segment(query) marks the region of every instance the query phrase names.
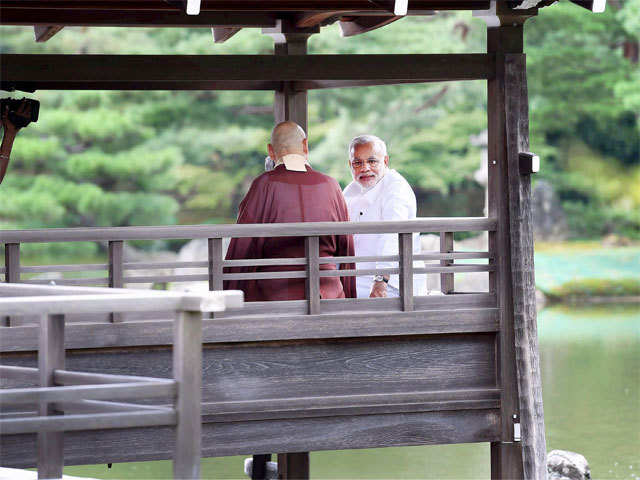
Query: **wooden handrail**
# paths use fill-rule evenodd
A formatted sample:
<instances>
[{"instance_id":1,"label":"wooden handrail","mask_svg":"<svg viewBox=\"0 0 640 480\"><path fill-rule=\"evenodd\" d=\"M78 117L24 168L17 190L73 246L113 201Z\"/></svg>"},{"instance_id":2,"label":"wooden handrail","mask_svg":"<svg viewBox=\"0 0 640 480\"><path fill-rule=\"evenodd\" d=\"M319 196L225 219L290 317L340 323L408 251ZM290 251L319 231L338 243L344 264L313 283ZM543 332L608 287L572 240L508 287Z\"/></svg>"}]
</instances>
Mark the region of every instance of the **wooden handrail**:
<instances>
[{"instance_id":1,"label":"wooden handrail","mask_svg":"<svg viewBox=\"0 0 640 480\"><path fill-rule=\"evenodd\" d=\"M5 230L0 232L0 243L17 243L83 241L113 241L170 239L221 238L300 236L313 236L355 234L390 233L481 231L495 231L497 223L495 219L483 217L447 217L409 220L404 221L356 222L323 222L223 225L184 225L162 226L72 228L21 230Z\"/></svg>"}]
</instances>

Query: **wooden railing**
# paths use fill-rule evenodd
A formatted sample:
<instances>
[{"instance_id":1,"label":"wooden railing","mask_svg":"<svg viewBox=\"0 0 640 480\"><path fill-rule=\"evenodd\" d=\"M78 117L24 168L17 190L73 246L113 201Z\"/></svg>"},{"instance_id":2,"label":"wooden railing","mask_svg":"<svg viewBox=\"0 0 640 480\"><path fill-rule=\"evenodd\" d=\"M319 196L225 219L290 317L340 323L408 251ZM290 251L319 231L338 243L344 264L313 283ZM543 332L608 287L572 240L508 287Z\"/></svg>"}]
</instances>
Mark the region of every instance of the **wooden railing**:
<instances>
[{"instance_id":1,"label":"wooden railing","mask_svg":"<svg viewBox=\"0 0 640 480\"><path fill-rule=\"evenodd\" d=\"M57 273L64 277L54 280L58 285L102 285L117 288L140 283L167 283L208 281L210 290L221 290L223 280L291 278L307 278L307 298L304 309L308 315L334 311L347 305L391 310L408 311L424 308L425 304L435 300L422 298L413 291L412 276L427 274L440 275L441 293L454 296L454 277L456 273L488 272L491 277L495 271L494 252L484 251L471 252L454 251L453 232L494 232L497 221L487 218L430 218L407 221L226 225L52 229L40 230L20 230L0 232L0 242L5 246L5 267L0 269L6 282L19 282L44 285L52 280L32 278L34 274ZM320 299L318 294L320 278L328 276L357 276L375 274L398 274L400 279L400 298L374 303L374 299L361 299L344 302ZM25 243L40 242L77 242L82 241L107 243L107 263L25 266L20 264L20 246ZM125 242L138 240L197 239L208 238L208 257L200 261L178 262L125 262L123 256ZM305 237L306 257L268 259L224 260L223 239L233 237L281 237L286 236ZM398 235L399 255L376 256L318 257L318 238L323 235L389 233ZM412 250L412 235L417 232L439 234L441 239L439 251L414 254ZM398 267L369 269L327 270L321 269L321 265L328 263L351 263L357 262L394 262ZM289 265L294 268L290 271L242 273L223 273L223 267L264 266ZM301 313L302 304L298 302L269 302L269 310ZM486 263L455 263L469 259L486 259ZM64 278L65 275L87 275L90 271L94 274L85 278ZM440 263L416 267L415 262L435 261ZM110 316L112 322L122 320L118 313ZM264 309L264 305L254 305L254 310ZM95 276L95 272L104 272L103 276ZM190 269L189 273L181 273L182 269ZM141 275L134 274L141 271L147 271Z\"/></svg>"},{"instance_id":2,"label":"wooden railing","mask_svg":"<svg viewBox=\"0 0 640 480\"><path fill-rule=\"evenodd\" d=\"M38 432L38 478L61 478L64 461L64 431L117 429L175 424L174 478L199 478L201 443L202 312L221 312L229 306L238 307L242 304L242 292L208 292L197 294L112 289L0 284L0 312L6 315L36 314L39 318L38 368L0 365L0 374L4 381L18 381L38 384L38 387L0 389L0 431L3 436ZM178 311L173 334L173 379L71 371L65 370L65 315L73 313L88 313L157 310ZM151 398L174 398L176 403L170 406L115 402L124 399L138 401Z\"/></svg>"}]
</instances>

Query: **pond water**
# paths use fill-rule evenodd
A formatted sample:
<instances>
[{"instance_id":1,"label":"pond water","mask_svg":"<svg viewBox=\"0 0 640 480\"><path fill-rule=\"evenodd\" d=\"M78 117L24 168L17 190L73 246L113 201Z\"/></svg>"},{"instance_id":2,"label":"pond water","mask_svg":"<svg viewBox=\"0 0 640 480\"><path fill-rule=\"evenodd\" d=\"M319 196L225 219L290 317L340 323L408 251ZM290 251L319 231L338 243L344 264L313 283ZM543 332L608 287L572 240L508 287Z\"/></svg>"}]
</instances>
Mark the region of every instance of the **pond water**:
<instances>
[{"instance_id":1,"label":"pond water","mask_svg":"<svg viewBox=\"0 0 640 480\"><path fill-rule=\"evenodd\" d=\"M594 479L640 479L640 308L636 306L619 307L601 306L588 308L558 307L542 310L539 315L539 331L547 443L548 449L563 449L582 453L589 461ZM311 456L311 477L318 479L486 479L490 477L488 444L410 447L334 452L314 452ZM163 461L120 464L114 464L110 470L104 465L70 467L64 469L66 474L108 479L148 479L171 478L171 462ZM243 457L228 457L215 459L203 459L202 478L242 479Z\"/></svg>"}]
</instances>

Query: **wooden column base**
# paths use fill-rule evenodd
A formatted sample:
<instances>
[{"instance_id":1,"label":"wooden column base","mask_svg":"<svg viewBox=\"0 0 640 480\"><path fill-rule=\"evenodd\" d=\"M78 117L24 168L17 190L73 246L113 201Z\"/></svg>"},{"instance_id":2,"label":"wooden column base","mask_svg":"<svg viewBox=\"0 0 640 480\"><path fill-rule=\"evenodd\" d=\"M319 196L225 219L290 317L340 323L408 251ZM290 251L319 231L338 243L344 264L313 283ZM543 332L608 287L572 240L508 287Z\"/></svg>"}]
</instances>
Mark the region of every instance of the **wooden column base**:
<instances>
[{"instance_id":1,"label":"wooden column base","mask_svg":"<svg viewBox=\"0 0 640 480\"><path fill-rule=\"evenodd\" d=\"M524 478L522 455L522 447L520 442L509 443L503 442L491 442L491 480L501 479L516 480Z\"/></svg>"},{"instance_id":2,"label":"wooden column base","mask_svg":"<svg viewBox=\"0 0 640 480\"><path fill-rule=\"evenodd\" d=\"M278 480L309 480L309 452L299 452L297 453L284 453L278 454Z\"/></svg>"}]
</instances>

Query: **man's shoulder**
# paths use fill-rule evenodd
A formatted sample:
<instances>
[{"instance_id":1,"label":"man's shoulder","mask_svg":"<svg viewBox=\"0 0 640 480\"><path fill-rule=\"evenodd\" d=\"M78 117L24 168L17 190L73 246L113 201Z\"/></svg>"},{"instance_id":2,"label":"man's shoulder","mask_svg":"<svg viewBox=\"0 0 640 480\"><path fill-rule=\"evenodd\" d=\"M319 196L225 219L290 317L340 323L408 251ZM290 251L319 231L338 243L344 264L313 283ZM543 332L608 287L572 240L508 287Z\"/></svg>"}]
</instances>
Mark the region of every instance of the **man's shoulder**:
<instances>
[{"instance_id":1,"label":"man's shoulder","mask_svg":"<svg viewBox=\"0 0 640 480\"><path fill-rule=\"evenodd\" d=\"M307 173L308 175L312 175L317 181L329 184L333 187L341 191L338 181L334 178L328 175L313 169L314 168L310 168Z\"/></svg>"},{"instance_id":2,"label":"man's shoulder","mask_svg":"<svg viewBox=\"0 0 640 480\"><path fill-rule=\"evenodd\" d=\"M395 190L404 190L413 192L412 188L406 179L398 172L396 170L390 169L387 173L384 178L386 187Z\"/></svg>"}]
</instances>

